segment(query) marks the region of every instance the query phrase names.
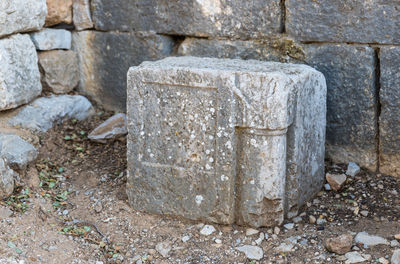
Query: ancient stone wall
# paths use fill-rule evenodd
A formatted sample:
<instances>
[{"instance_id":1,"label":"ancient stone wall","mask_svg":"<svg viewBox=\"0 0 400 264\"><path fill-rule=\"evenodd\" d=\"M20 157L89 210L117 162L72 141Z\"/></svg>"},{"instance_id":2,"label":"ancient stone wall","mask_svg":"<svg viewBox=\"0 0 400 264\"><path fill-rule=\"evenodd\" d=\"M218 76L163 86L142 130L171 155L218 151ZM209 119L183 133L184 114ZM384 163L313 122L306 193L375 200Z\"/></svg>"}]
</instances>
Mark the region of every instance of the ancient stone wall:
<instances>
[{"instance_id":1,"label":"ancient stone wall","mask_svg":"<svg viewBox=\"0 0 400 264\"><path fill-rule=\"evenodd\" d=\"M0 2L0 17L4 17L14 26L0 27L0 33L2 40L13 33L40 30L43 25L50 28L31 35L33 42L38 50L59 49L70 49L69 38L72 38L72 51L40 51L39 63L44 89L51 89L55 93L70 91L76 84L74 75L79 72L78 90L106 108L124 112L126 99L126 74L130 66L137 65L146 60L155 60L173 55L177 56L186 55L208 57L254 59L308 64L325 74L328 83L327 146L327 157L337 162L353 161L368 169L400 176L400 132L398 123L400 114L399 54L400 36L400 0L255 0L251 1L223 0L47 0L48 14L44 22L40 6L33 3L44 1L35 0L16 13L4 12L10 3L25 2L20 0L9 0ZM7 104L0 99L0 107L7 108L24 103L38 94L38 87L27 88L22 85L28 92L26 98L9 97ZM76 59L77 55L78 69L68 66L63 68L73 71L67 74L63 72L49 72L63 65L74 65ZM31 87L37 82L37 77L32 76ZM25 78L30 77L31 69L27 69ZM29 53L27 47L24 52ZM61 80L54 82L54 78Z\"/></svg>"}]
</instances>

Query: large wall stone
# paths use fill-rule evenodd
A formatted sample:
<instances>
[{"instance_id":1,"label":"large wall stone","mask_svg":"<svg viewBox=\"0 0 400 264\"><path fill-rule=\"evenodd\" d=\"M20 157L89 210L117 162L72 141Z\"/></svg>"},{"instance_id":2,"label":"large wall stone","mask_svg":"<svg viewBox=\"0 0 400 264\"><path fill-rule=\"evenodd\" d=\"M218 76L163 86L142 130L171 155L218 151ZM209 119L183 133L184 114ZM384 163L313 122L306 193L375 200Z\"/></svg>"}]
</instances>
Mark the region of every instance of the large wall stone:
<instances>
[{"instance_id":1,"label":"large wall stone","mask_svg":"<svg viewBox=\"0 0 400 264\"><path fill-rule=\"evenodd\" d=\"M28 35L17 34L0 40L0 111L14 108L27 103L36 97L41 94L42 88L40 81L40 74L38 66L38 60L35 47Z\"/></svg>"},{"instance_id":2,"label":"large wall stone","mask_svg":"<svg viewBox=\"0 0 400 264\"><path fill-rule=\"evenodd\" d=\"M281 24L281 17L280 0L264 0L242 1L220 0L93 0L92 3L93 18L96 29L104 31L114 30L129 31L133 30L154 31L158 33L195 36L227 36L237 38L246 38L263 36L267 34L279 32Z\"/></svg>"},{"instance_id":3,"label":"large wall stone","mask_svg":"<svg viewBox=\"0 0 400 264\"><path fill-rule=\"evenodd\" d=\"M51 26L63 23L71 24L72 22L72 0L46 0L48 9L48 13L46 17L45 24L45 26Z\"/></svg>"},{"instance_id":4,"label":"large wall stone","mask_svg":"<svg viewBox=\"0 0 400 264\"><path fill-rule=\"evenodd\" d=\"M99 32L92 31L81 31L73 34L73 47L78 53L80 69L80 81L79 90L107 109L118 111L125 111L126 105L126 77L129 67L137 65L146 60L156 60L168 56L172 51L174 44L173 38L145 32L133 33Z\"/></svg>"},{"instance_id":5,"label":"large wall stone","mask_svg":"<svg viewBox=\"0 0 400 264\"><path fill-rule=\"evenodd\" d=\"M380 171L383 173L396 176L400 176L400 70L400 47L382 47L380 53L381 79L380 100L381 105L380 124Z\"/></svg>"},{"instance_id":6,"label":"large wall stone","mask_svg":"<svg viewBox=\"0 0 400 264\"><path fill-rule=\"evenodd\" d=\"M46 0L0 0L0 37L11 34L21 32L26 32L36 30L40 30L43 26L45 22L45 18L47 13Z\"/></svg>"},{"instance_id":7,"label":"large wall stone","mask_svg":"<svg viewBox=\"0 0 400 264\"><path fill-rule=\"evenodd\" d=\"M323 73L327 80L328 93L327 100L327 156L336 162L346 163L352 161L372 170L376 170L377 162L377 103L375 81L375 54L373 49L366 46L342 45L327 44L323 45L307 45L299 44L289 39L270 39L263 42L255 41L236 41L187 38L183 41L178 50L178 55L187 55L207 57L255 59L300 63L307 63Z\"/></svg>"},{"instance_id":8,"label":"large wall stone","mask_svg":"<svg viewBox=\"0 0 400 264\"><path fill-rule=\"evenodd\" d=\"M298 39L304 41L320 41L343 42L374 43L381 43L385 44L392 43L400 44L400 12L398 0L340 0L286 0L286 30L288 34L294 36Z\"/></svg>"}]
</instances>

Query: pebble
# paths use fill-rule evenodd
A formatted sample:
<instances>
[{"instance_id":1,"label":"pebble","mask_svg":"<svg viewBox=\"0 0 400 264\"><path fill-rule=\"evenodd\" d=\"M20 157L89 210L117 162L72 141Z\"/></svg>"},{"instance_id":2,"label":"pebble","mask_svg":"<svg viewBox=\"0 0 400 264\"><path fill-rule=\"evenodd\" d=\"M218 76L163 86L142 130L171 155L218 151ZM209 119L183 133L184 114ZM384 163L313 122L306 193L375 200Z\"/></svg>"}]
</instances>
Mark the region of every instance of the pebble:
<instances>
[{"instance_id":1,"label":"pebble","mask_svg":"<svg viewBox=\"0 0 400 264\"><path fill-rule=\"evenodd\" d=\"M102 203L99 201L94 205L94 209L96 213L100 213L103 209Z\"/></svg>"},{"instance_id":2,"label":"pebble","mask_svg":"<svg viewBox=\"0 0 400 264\"><path fill-rule=\"evenodd\" d=\"M184 241L184 243L190 240L191 237L188 235L183 236L181 239L183 243Z\"/></svg>"},{"instance_id":3,"label":"pebble","mask_svg":"<svg viewBox=\"0 0 400 264\"><path fill-rule=\"evenodd\" d=\"M3 219L11 217L13 213L13 211L6 207L0 206L0 220Z\"/></svg>"},{"instance_id":4,"label":"pebble","mask_svg":"<svg viewBox=\"0 0 400 264\"><path fill-rule=\"evenodd\" d=\"M263 250L259 247L258 246L244 245L245 246L237 247L236 246L236 250L237 250L244 253L245 254L247 258L255 260L261 260L263 257Z\"/></svg>"},{"instance_id":5,"label":"pebble","mask_svg":"<svg viewBox=\"0 0 400 264\"><path fill-rule=\"evenodd\" d=\"M357 175L360 171L360 167L355 163L353 162L349 162L346 173L347 175L353 177Z\"/></svg>"},{"instance_id":6,"label":"pebble","mask_svg":"<svg viewBox=\"0 0 400 264\"><path fill-rule=\"evenodd\" d=\"M394 238L397 240L400 240L400 234L396 234L395 236L394 234Z\"/></svg>"},{"instance_id":7,"label":"pebble","mask_svg":"<svg viewBox=\"0 0 400 264\"><path fill-rule=\"evenodd\" d=\"M318 218L316 222L318 226L319 225L325 225L326 223L326 219L322 218Z\"/></svg>"},{"instance_id":8,"label":"pebble","mask_svg":"<svg viewBox=\"0 0 400 264\"><path fill-rule=\"evenodd\" d=\"M350 251L351 249L353 237L352 236L347 234L344 234L337 237L327 239L325 243L325 245L328 251L339 254L344 254Z\"/></svg>"},{"instance_id":9,"label":"pebble","mask_svg":"<svg viewBox=\"0 0 400 264\"><path fill-rule=\"evenodd\" d=\"M284 227L288 230L290 230L294 228L294 223L287 223L289 224L285 224Z\"/></svg>"},{"instance_id":10,"label":"pebble","mask_svg":"<svg viewBox=\"0 0 400 264\"><path fill-rule=\"evenodd\" d=\"M398 250L395 250L391 258L391 264L400 264L400 249L396 249Z\"/></svg>"},{"instance_id":11,"label":"pebble","mask_svg":"<svg viewBox=\"0 0 400 264\"><path fill-rule=\"evenodd\" d=\"M297 224L298 223L302 222L302 220L303 220L301 216L298 216L294 218L293 217L292 221Z\"/></svg>"},{"instance_id":12,"label":"pebble","mask_svg":"<svg viewBox=\"0 0 400 264\"><path fill-rule=\"evenodd\" d=\"M370 212L366 210L362 210L361 212L360 210L360 214L365 217L367 217L369 213Z\"/></svg>"},{"instance_id":13,"label":"pebble","mask_svg":"<svg viewBox=\"0 0 400 264\"><path fill-rule=\"evenodd\" d=\"M68 215L69 211L67 210L65 210L61 213L64 215Z\"/></svg>"},{"instance_id":14,"label":"pebble","mask_svg":"<svg viewBox=\"0 0 400 264\"><path fill-rule=\"evenodd\" d=\"M310 215L309 218L309 223L311 224L315 224L316 222L316 217L312 215Z\"/></svg>"},{"instance_id":15,"label":"pebble","mask_svg":"<svg viewBox=\"0 0 400 264\"><path fill-rule=\"evenodd\" d=\"M357 263L358 263L366 261L366 260L359 252L353 251L355 252L349 252L345 254L345 256L347 260L345 262L346 264Z\"/></svg>"},{"instance_id":16,"label":"pebble","mask_svg":"<svg viewBox=\"0 0 400 264\"><path fill-rule=\"evenodd\" d=\"M355 240L356 243L360 243L366 246L371 247L369 246L374 246L382 244L386 245L388 242L387 240L381 237L373 235L370 235L366 232L361 232L356 235Z\"/></svg>"},{"instance_id":17,"label":"pebble","mask_svg":"<svg viewBox=\"0 0 400 264\"><path fill-rule=\"evenodd\" d=\"M326 179L328 183L329 183L331 187L334 191L338 191L342 188L345 183L347 178L345 174L333 174L327 173L326 175Z\"/></svg>"},{"instance_id":18,"label":"pebble","mask_svg":"<svg viewBox=\"0 0 400 264\"><path fill-rule=\"evenodd\" d=\"M170 252L172 248L169 242L162 242L157 244L155 249L156 249L158 253L165 258L168 257L169 253Z\"/></svg>"},{"instance_id":19,"label":"pebble","mask_svg":"<svg viewBox=\"0 0 400 264\"><path fill-rule=\"evenodd\" d=\"M332 189L329 183L328 183L324 185L324 189L327 191L331 191Z\"/></svg>"},{"instance_id":20,"label":"pebble","mask_svg":"<svg viewBox=\"0 0 400 264\"><path fill-rule=\"evenodd\" d=\"M276 248L275 249L276 252L281 252L283 253L290 252L294 251L294 245L290 244L283 243L281 244Z\"/></svg>"},{"instance_id":21,"label":"pebble","mask_svg":"<svg viewBox=\"0 0 400 264\"><path fill-rule=\"evenodd\" d=\"M397 240L394 240L390 241L390 246L393 247L399 247L400 245L400 244Z\"/></svg>"},{"instance_id":22,"label":"pebble","mask_svg":"<svg viewBox=\"0 0 400 264\"><path fill-rule=\"evenodd\" d=\"M207 236L212 234L212 233L216 231L217 230L213 227L215 226L209 225L204 225L202 229L200 230L200 234L203 235Z\"/></svg>"},{"instance_id":23,"label":"pebble","mask_svg":"<svg viewBox=\"0 0 400 264\"><path fill-rule=\"evenodd\" d=\"M216 239L213 241L217 244L221 244L222 242L222 240L220 239Z\"/></svg>"},{"instance_id":24,"label":"pebble","mask_svg":"<svg viewBox=\"0 0 400 264\"><path fill-rule=\"evenodd\" d=\"M383 257L382 257L378 259L378 262L384 264L389 264L389 261Z\"/></svg>"},{"instance_id":25,"label":"pebble","mask_svg":"<svg viewBox=\"0 0 400 264\"><path fill-rule=\"evenodd\" d=\"M259 238L255 240L255 243L258 245L260 245L264 239L265 237L264 233L262 232L260 232Z\"/></svg>"},{"instance_id":26,"label":"pebble","mask_svg":"<svg viewBox=\"0 0 400 264\"><path fill-rule=\"evenodd\" d=\"M259 233L259 231L255 229L251 228L247 228L246 231L246 236L251 236Z\"/></svg>"},{"instance_id":27,"label":"pebble","mask_svg":"<svg viewBox=\"0 0 400 264\"><path fill-rule=\"evenodd\" d=\"M279 235L280 231L280 228L278 227L274 227L274 233L275 235Z\"/></svg>"}]
</instances>

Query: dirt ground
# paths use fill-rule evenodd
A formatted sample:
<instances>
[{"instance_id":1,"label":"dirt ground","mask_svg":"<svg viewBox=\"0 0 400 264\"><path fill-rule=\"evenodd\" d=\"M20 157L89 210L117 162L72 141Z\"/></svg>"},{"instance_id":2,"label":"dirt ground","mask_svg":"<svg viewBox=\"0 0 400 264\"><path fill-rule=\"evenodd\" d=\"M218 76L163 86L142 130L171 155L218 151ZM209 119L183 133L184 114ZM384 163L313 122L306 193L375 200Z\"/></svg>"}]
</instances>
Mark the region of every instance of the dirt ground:
<instances>
[{"instance_id":1,"label":"dirt ground","mask_svg":"<svg viewBox=\"0 0 400 264\"><path fill-rule=\"evenodd\" d=\"M40 152L36 164L32 164L21 178L14 195L0 202L0 263L206 263L345 263L343 256L328 252L324 245L326 239L332 236L349 233L354 235L362 231L383 237L393 242L393 236L400 233L400 179L363 171L353 178L349 178L344 189L339 192L321 190L317 197L304 207L292 228L260 228L258 234L246 235L246 228L235 226L225 226L213 225L217 231L208 236L201 235L199 231L204 224L142 213L129 207L125 193L126 171L126 140L122 139L105 144L95 143L87 139L87 134L111 114L99 112L92 119L80 122L71 120L55 127L47 133L39 136L35 142ZM366 248L353 242L353 250L372 255L366 263L383 263L383 259L390 260L394 250L400 247L395 243ZM257 241L264 252L264 257L259 261L250 260L235 247L255 244L262 231L267 239ZM346 167L327 163L327 171L342 173ZM283 243L293 245L292 251L284 252L278 249ZM314 224L310 224L310 216L321 220ZM284 223L293 223L292 219ZM165 251L159 249L162 244Z\"/></svg>"}]
</instances>

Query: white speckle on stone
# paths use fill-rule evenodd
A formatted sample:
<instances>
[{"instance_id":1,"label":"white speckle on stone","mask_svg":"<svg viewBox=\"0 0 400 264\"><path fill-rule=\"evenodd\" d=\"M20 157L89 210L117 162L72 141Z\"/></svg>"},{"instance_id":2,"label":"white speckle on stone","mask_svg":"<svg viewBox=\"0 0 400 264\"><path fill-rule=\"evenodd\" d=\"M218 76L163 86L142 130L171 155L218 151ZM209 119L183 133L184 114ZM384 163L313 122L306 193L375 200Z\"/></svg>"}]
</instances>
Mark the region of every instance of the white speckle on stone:
<instances>
[{"instance_id":1,"label":"white speckle on stone","mask_svg":"<svg viewBox=\"0 0 400 264\"><path fill-rule=\"evenodd\" d=\"M202 203L203 199L204 199L202 195L196 195L195 200L197 205L200 205Z\"/></svg>"},{"instance_id":2,"label":"white speckle on stone","mask_svg":"<svg viewBox=\"0 0 400 264\"><path fill-rule=\"evenodd\" d=\"M227 181L228 179L228 177L224 175L221 175L221 181Z\"/></svg>"}]
</instances>

